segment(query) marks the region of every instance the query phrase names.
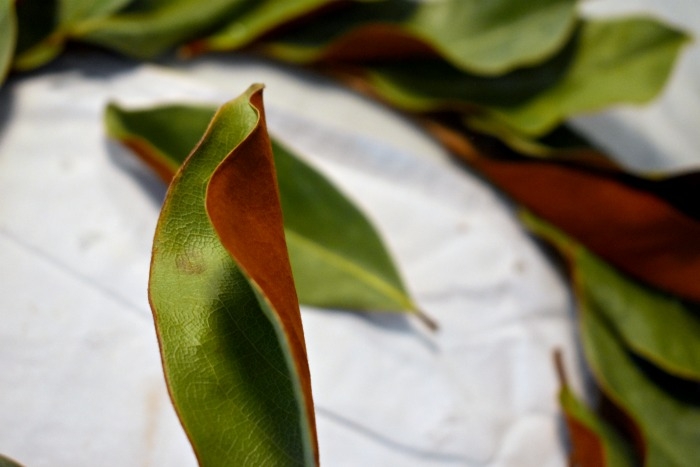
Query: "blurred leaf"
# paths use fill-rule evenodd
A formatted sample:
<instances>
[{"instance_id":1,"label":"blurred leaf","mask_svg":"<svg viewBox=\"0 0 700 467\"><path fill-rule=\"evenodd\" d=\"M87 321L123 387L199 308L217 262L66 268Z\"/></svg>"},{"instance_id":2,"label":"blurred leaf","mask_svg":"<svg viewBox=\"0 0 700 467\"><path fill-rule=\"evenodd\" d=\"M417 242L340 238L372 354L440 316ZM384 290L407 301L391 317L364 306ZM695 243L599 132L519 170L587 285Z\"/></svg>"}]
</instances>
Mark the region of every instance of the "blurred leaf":
<instances>
[{"instance_id":1,"label":"blurred leaf","mask_svg":"<svg viewBox=\"0 0 700 467\"><path fill-rule=\"evenodd\" d=\"M299 299L303 304L329 308L395 312L408 311L416 314L431 327L436 326L420 312L409 296L394 264L375 229L363 214L340 192L319 173L303 162L286 148L273 139L272 143L283 211L286 237ZM214 111L212 107L189 105L171 105L142 110L125 110L111 104L106 111L106 122L109 135L133 150L168 182L207 128Z\"/></svg>"},{"instance_id":2,"label":"blurred leaf","mask_svg":"<svg viewBox=\"0 0 700 467\"><path fill-rule=\"evenodd\" d=\"M183 47L184 55L190 55L210 51L222 51L235 50L247 45L264 34L285 23L297 21L302 17L312 14L326 6L342 3L337 0L286 0L282 3L278 0L259 0L253 1L249 0L235 18L211 36L206 38L197 40Z\"/></svg>"},{"instance_id":3,"label":"blurred leaf","mask_svg":"<svg viewBox=\"0 0 700 467\"><path fill-rule=\"evenodd\" d=\"M64 28L69 30L71 26L89 19L96 19L105 17L115 13L122 9L135 0L59 0L59 24Z\"/></svg>"},{"instance_id":4,"label":"blurred leaf","mask_svg":"<svg viewBox=\"0 0 700 467\"><path fill-rule=\"evenodd\" d=\"M602 419L577 398L567 384L560 356L557 354L557 364L560 375L561 388L559 394L559 401L565 417L569 434L570 447L569 466L623 467L635 465L632 451L620 435Z\"/></svg>"},{"instance_id":5,"label":"blurred leaf","mask_svg":"<svg viewBox=\"0 0 700 467\"><path fill-rule=\"evenodd\" d=\"M552 55L564 45L573 31L576 20L576 2L571 0L540 0L525 2L515 2L507 0L449 0L437 2L408 2L404 0L384 0L369 2L356 2L341 10L333 11L310 24L294 29L264 46L264 50L277 58L298 63L381 60L400 60L417 56L440 56L457 68L479 74L501 74L514 68L539 62Z\"/></svg>"},{"instance_id":6,"label":"blurred leaf","mask_svg":"<svg viewBox=\"0 0 700 467\"><path fill-rule=\"evenodd\" d=\"M250 0L210 0L205 2L189 0L133 0L129 6L118 14L103 18L84 22L74 30L74 35L81 40L99 45L139 59L150 59L184 42L210 32L226 23L248 4Z\"/></svg>"},{"instance_id":7,"label":"blurred leaf","mask_svg":"<svg viewBox=\"0 0 700 467\"><path fill-rule=\"evenodd\" d=\"M626 351L619 337L607 323L597 304L587 302L584 298L581 302L581 333L586 358L599 385L607 396L634 422L644 441L644 465L664 467L693 465L700 456L700 403L697 397L697 384L693 383L688 393L695 392L694 396L689 399L676 389L685 385L677 381L669 384L662 384L657 381L649 367Z\"/></svg>"},{"instance_id":8,"label":"blurred leaf","mask_svg":"<svg viewBox=\"0 0 700 467\"><path fill-rule=\"evenodd\" d=\"M594 21L586 22L581 29L576 56L564 78L553 87L524 104L511 107L498 107L488 110L483 117L474 117L472 123L483 129L502 124L529 135L542 135L570 116L587 112L597 111L614 104L623 103L640 104L648 102L658 94L669 76L680 50L689 40L688 35L648 18L628 18L623 20Z\"/></svg>"},{"instance_id":9,"label":"blurred leaf","mask_svg":"<svg viewBox=\"0 0 700 467\"><path fill-rule=\"evenodd\" d=\"M56 33L58 26L59 5L58 0L46 0L44 1L20 1L17 5L17 14L18 32L16 52L13 64L14 68L21 71L30 70L43 65L54 59L62 52L64 39L61 35Z\"/></svg>"},{"instance_id":10,"label":"blurred leaf","mask_svg":"<svg viewBox=\"0 0 700 467\"><path fill-rule=\"evenodd\" d=\"M613 104L628 103L646 103L658 94L669 75L673 64L681 48L689 39L686 35L650 19L642 18L630 18L618 20L584 22L570 43L554 57L546 62L530 68L522 68L492 79L464 73L441 62L404 63L371 67L364 74L370 88L381 97L402 109L423 112L445 109L467 110L466 122L477 130L502 137L511 132L518 138L530 138L542 136L551 131L566 118L583 113L596 111Z\"/></svg>"},{"instance_id":11,"label":"blurred leaf","mask_svg":"<svg viewBox=\"0 0 700 467\"><path fill-rule=\"evenodd\" d=\"M536 160L528 158L502 157L491 147L482 147L479 137L435 120L425 120L424 125L449 149L483 174L518 203L549 223L555 226L615 267L647 284L689 300L700 302L700 282L688 279L700 276L700 220L682 212L642 183L631 183L632 177L622 177L614 173L550 161ZM699 187L696 183L693 193L697 193ZM674 181L684 183L682 178Z\"/></svg>"},{"instance_id":12,"label":"blurred leaf","mask_svg":"<svg viewBox=\"0 0 700 467\"><path fill-rule=\"evenodd\" d=\"M0 0L0 85L3 82L9 70L15 50L17 35L17 28L14 4L14 0Z\"/></svg>"},{"instance_id":13,"label":"blurred leaf","mask_svg":"<svg viewBox=\"0 0 700 467\"><path fill-rule=\"evenodd\" d=\"M23 467L19 463L7 457L0 455L0 467Z\"/></svg>"},{"instance_id":14,"label":"blurred leaf","mask_svg":"<svg viewBox=\"0 0 700 467\"><path fill-rule=\"evenodd\" d=\"M608 326L623 340L626 347L663 370L678 377L700 381L700 316L677 299L654 291L627 278L579 245L575 243L559 230L528 213L522 213L521 218L534 233L554 244L569 260L572 273L576 279L576 290L580 300L596 308L597 312L605 319Z\"/></svg>"},{"instance_id":15,"label":"blurred leaf","mask_svg":"<svg viewBox=\"0 0 700 467\"><path fill-rule=\"evenodd\" d=\"M157 329L167 383L175 406L201 465L317 465L314 412L302 326L284 239L282 221L271 150L263 116L261 86L253 86L244 95L220 108L198 145L171 183L159 220L154 242L149 294Z\"/></svg>"}]
</instances>

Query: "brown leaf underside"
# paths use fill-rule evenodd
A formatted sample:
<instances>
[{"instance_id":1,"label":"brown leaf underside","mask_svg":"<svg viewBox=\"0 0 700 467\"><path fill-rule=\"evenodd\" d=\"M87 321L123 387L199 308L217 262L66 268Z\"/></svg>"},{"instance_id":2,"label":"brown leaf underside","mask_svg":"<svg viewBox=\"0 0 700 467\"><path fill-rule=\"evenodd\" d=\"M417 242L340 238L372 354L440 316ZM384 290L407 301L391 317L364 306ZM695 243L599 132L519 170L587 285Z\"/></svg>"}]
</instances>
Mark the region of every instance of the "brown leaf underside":
<instances>
[{"instance_id":1,"label":"brown leaf underside","mask_svg":"<svg viewBox=\"0 0 700 467\"><path fill-rule=\"evenodd\" d=\"M262 88L251 96L250 103L260 112L260 120L254 130L236 149L235 157L227 157L213 174L208 186L206 204L208 214L222 244L238 262L247 275L265 291L266 297L277 312L289 342L307 403L306 408L313 436L315 457L318 465L318 447L316 443L316 431L306 347L297 298L288 257L270 140L267 135L262 99Z\"/></svg>"},{"instance_id":2,"label":"brown leaf underside","mask_svg":"<svg viewBox=\"0 0 700 467\"><path fill-rule=\"evenodd\" d=\"M696 302L700 302L700 282L688 279L700 276L700 222L680 212L667 202L651 193L620 182L611 175L544 161L500 160L487 157L462 133L457 132L444 125L431 121L425 123L428 130L450 150L481 172L508 195L538 216L557 226L616 267L634 277L658 288Z\"/></svg>"}]
</instances>

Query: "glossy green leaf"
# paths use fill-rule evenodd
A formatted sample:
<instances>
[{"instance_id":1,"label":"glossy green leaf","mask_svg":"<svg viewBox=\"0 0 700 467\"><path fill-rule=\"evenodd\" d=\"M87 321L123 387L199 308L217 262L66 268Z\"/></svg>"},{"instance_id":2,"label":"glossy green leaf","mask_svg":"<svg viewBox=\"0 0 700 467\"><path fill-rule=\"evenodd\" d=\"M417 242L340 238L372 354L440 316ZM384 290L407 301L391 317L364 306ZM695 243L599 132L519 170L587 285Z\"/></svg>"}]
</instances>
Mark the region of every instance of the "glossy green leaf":
<instances>
[{"instance_id":1,"label":"glossy green leaf","mask_svg":"<svg viewBox=\"0 0 700 467\"><path fill-rule=\"evenodd\" d=\"M15 49L17 29L16 19L14 7L14 0L0 0L0 84L2 83L10 67Z\"/></svg>"},{"instance_id":2,"label":"glossy green leaf","mask_svg":"<svg viewBox=\"0 0 700 467\"><path fill-rule=\"evenodd\" d=\"M418 314L430 327L435 326L417 308L409 296L397 270L377 232L360 210L320 174L279 143L272 141L284 216L286 237L299 299L303 304L330 308L398 312L406 311ZM131 148L138 154L168 182L207 127L214 111L212 107L189 105L171 105L142 110L125 110L111 104L106 110L106 123L109 134Z\"/></svg>"},{"instance_id":3,"label":"glossy green leaf","mask_svg":"<svg viewBox=\"0 0 700 467\"><path fill-rule=\"evenodd\" d=\"M519 137L539 137L551 131L566 118L586 112L592 112L614 104L647 102L658 94L669 75L673 64L681 48L689 40L685 34L648 18L629 18L620 20L584 22L569 45L547 62L531 68L518 69L508 74L490 79L468 74L442 63L427 62L377 66L367 70L366 77L371 88L384 99L403 109L421 112L455 108L470 111L466 118L469 125L480 131L499 136L513 131Z\"/></svg>"},{"instance_id":4,"label":"glossy green leaf","mask_svg":"<svg viewBox=\"0 0 700 467\"><path fill-rule=\"evenodd\" d=\"M576 2L572 0L540 0L524 2L515 2L507 0L450 0L434 2L407 2L403 0L385 0L370 2L357 2L342 10L333 11L311 24L295 29L268 45L265 49L275 57L299 63L317 62L330 58L342 58L346 48L359 62L365 56L376 56L378 50L387 49L382 58L392 59L391 54L398 51L400 59L406 50L420 48L420 44L460 69L481 74L500 74L517 67L540 62L564 45L573 31L576 20ZM371 44L371 50L361 50L359 43Z\"/></svg>"},{"instance_id":5,"label":"glossy green leaf","mask_svg":"<svg viewBox=\"0 0 700 467\"><path fill-rule=\"evenodd\" d=\"M597 310L630 350L668 372L682 378L700 381L700 315L674 297L657 292L628 278L567 237L560 231L531 215L524 213L521 217L527 226L540 236L556 245L569 259L576 282L579 299Z\"/></svg>"},{"instance_id":6,"label":"glossy green leaf","mask_svg":"<svg viewBox=\"0 0 700 467\"><path fill-rule=\"evenodd\" d=\"M313 408L302 326L286 250L270 145L265 128L260 86L254 86L239 98L224 105L218 110L198 145L174 178L169 188L155 233L149 291L167 381L172 400L201 466L253 465L280 466L317 464Z\"/></svg>"},{"instance_id":7,"label":"glossy green leaf","mask_svg":"<svg viewBox=\"0 0 700 467\"><path fill-rule=\"evenodd\" d=\"M74 29L74 35L84 41L100 45L132 57L143 59L152 58L176 46L205 34L225 24L250 2L246 0L211 0L207 1L179 0L134 0L127 8L118 14L103 18L85 22Z\"/></svg>"},{"instance_id":8,"label":"glossy green leaf","mask_svg":"<svg viewBox=\"0 0 700 467\"><path fill-rule=\"evenodd\" d=\"M188 54L197 53L205 51L222 51L235 50L247 45L267 32L283 24L296 20L301 17L312 13L337 0L286 0L282 3L278 0L258 0L256 1L248 1L235 18L211 36L197 41L185 47L184 52Z\"/></svg>"}]
</instances>

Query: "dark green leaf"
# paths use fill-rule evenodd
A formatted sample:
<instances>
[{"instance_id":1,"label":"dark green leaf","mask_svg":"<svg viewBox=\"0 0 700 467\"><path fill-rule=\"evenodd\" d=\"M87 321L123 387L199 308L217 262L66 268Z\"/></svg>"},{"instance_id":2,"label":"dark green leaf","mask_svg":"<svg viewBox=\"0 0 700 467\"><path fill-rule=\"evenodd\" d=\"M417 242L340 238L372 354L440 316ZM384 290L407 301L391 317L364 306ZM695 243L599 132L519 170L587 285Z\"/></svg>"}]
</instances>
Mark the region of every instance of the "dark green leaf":
<instances>
[{"instance_id":1,"label":"dark green leaf","mask_svg":"<svg viewBox=\"0 0 700 467\"><path fill-rule=\"evenodd\" d=\"M0 84L2 84L11 64L15 48L17 37L17 28L14 4L14 0L0 0Z\"/></svg>"}]
</instances>

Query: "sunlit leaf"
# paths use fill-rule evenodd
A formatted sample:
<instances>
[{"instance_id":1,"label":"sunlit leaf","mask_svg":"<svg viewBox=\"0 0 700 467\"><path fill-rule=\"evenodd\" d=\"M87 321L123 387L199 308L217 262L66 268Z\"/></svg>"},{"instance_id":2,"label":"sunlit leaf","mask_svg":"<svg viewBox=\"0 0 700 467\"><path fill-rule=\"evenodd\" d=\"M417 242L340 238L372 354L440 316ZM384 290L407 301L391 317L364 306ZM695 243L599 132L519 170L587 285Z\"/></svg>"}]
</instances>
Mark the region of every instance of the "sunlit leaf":
<instances>
[{"instance_id":1,"label":"sunlit leaf","mask_svg":"<svg viewBox=\"0 0 700 467\"><path fill-rule=\"evenodd\" d=\"M403 0L385 0L369 2L357 2L342 10L333 11L310 24L294 29L264 46L264 50L275 57L298 63L345 61L395 60L421 56L440 56L459 69L482 74L499 74L520 66L536 63L551 55L566 42L573 30L576 20L576 2L571 0L541 0L525 2L515 2L504 0L450 0L435 2L407 2Z\"/></svg>"},{"instance_id":2,"label":"sunlit leaf","mask_svg":"<svg viewBox=\"0 0 700 467\"><path fill-rule=\"evenodd\" d=\"M14 7L14 0L0 0L0 84L2 83L10 67L15 49L17 30L16 19Z\"/></svg>"},{"instance_id":3,"label":"sunlit leaf","mask_svg":"<svg viewBox=\"0 0 700 467\"><path fill-rule=\"evenodd\" d=\"M539 217L558 228L615 267L645 283L665 291L696 302L700 302L700 282L688 279L700 275L700 220L683 212L638 180L605 171L527 158L496 157L492 147L482 148L478 136L455 129L446 124L432 120L424 120L427 129L453 152L483 174L508 195ZM681 179L671 179L668 183L685 182Z\"/></svg>"},{"instance_id":4,"label":"sunlit leaf","mask_svg":"<svg viewBox=\"0 0 700 467\"><path fill-rule=\"evenodd\" d=\"M560 231L529 214L523 213L521 217L525 224L538 235L553 243L566 254L576 285L576 291L580 300L595 308L630 350L667 372L679 377L700 381L700 313L691 309L675 298L656 292L633 281L621 274L581 246L576 244Z\"/></svg>"},{"instance_id":5,"label":"sunlit leaf","mask_svg":"<svg viewBox=\"0 0 700 467\"><path fill-rule=\"evenodd\" d=\"M382 98L403 109L422 112L444 109L461 109L469 112L466 121L477 130L500 136L505 132L514 132L521 137L539 137L551 131L566 118L621 103L645 103L658 94L669 75L681 47L689 40L685 34L648 18L626 18L628 19L584 22L568 46L547 62L531 68L522 68L507 74L490 79L465 73L441 62L409 62L371 67L364 74L370 88Z\"/></svg>"},{"instance_id":6,"label":"sunlit leaf","mask_svg":"<svg viewBox=\"0 0 700 467\"><path fill-rule=\"evenodd\" d=\"M281 213L270 144L265 128L260 86L254 86L239 98L221 107L194 151L172 181L165 200L154 239L149 295L155 318L167 383L175 406L201 465L317 465L313 404L302 326L284 239Z\"/></svg>"},{"instance_id":7,"label":"sunlit leaf","mask_svg":"<svg viewBox=\"0 0 700 467\"><path fill-rule=\"evenodd\" d=\"M287 242L299 299L303 304L330 308L398 312L406 311L418 314L430 326L435 326L417 308L408 294L395 266L375 229L363 214L341 193L319 173L301 160L281 144L273 140L272 143L282 204ZM111 104L106 110L106 121L109 134L133 150L168 182L206 129L214 112L213 107L190 105L170 105L142 110L125 110Z\"/></svg>"},{"instance_id":8,"label":"sunlit leaf","mask_svg":"<svg viewBox=\"0 0 700 467\"><path fill-rule=\"evenodd\" d=\"M259 0L255 1L248 1L232 21L224 26L210 37L198 40L184 47L183 52L187 55L209 51L218 51L235 50L247 45L267 32L285 23L295 21L304 16L311 14L325 6L340 2L336 0L286 0L282 3L278 0Z\"/></svg>"},{"instance_id":9,"label":"sunlit leaf","mask_svg":"<svg viewBox=\"0 0 700 467\"><path fill-rule=\"evenodd\" d=\"M635 465L632 451L617 431L577 398L567 383L560 357L557 354L558 369L560 373L561 387L559 394L559 401L565 417L569 434L570 446L569 465L574 466L623 467Z\"/></svg>"},{"instance_id":10,"label":"sunlit leaf","mask_svg":"<svg viewBox=\"0 0 700 467\"><path fill-rule=\"evenodd\" d=\"M100 45L132 57L144 59L152 58L184 42L195 38L223 25L250 2L246 0L210 0L205 2L189 0L134 0L126 9L115 15L83 23L74 31L74 35L84 41Z\"/></svg>"}]
</instances>

